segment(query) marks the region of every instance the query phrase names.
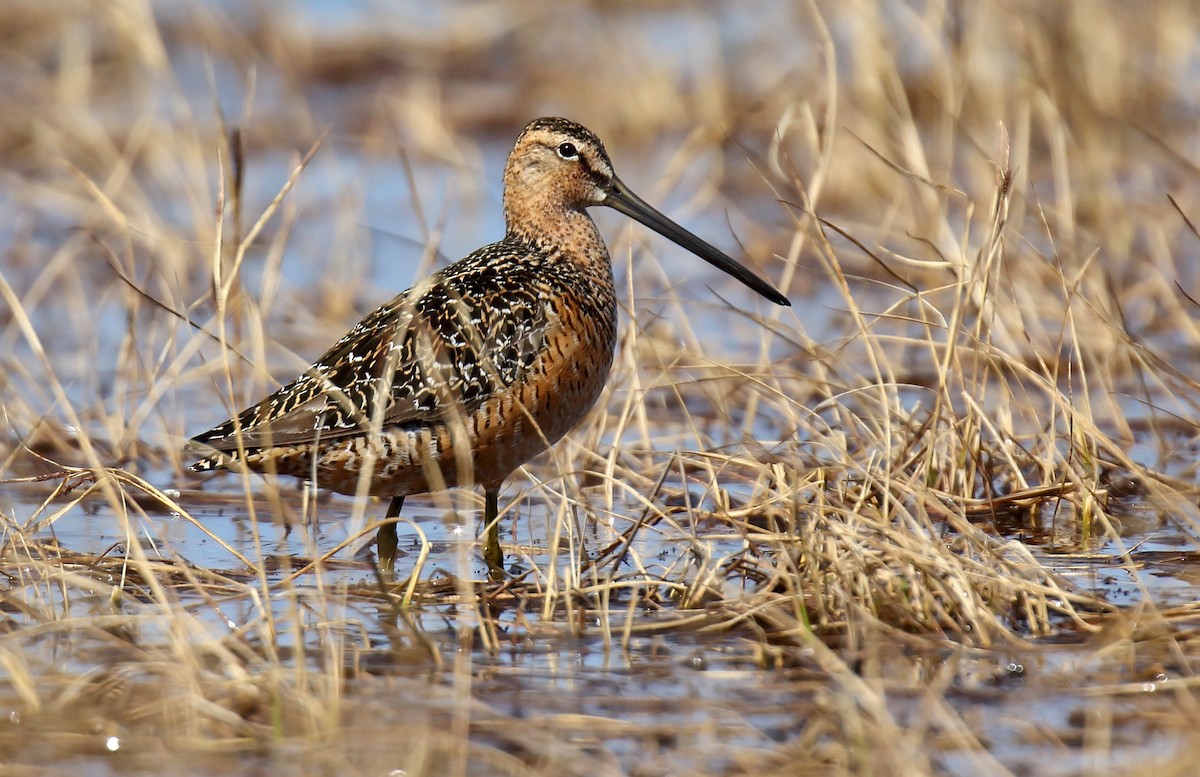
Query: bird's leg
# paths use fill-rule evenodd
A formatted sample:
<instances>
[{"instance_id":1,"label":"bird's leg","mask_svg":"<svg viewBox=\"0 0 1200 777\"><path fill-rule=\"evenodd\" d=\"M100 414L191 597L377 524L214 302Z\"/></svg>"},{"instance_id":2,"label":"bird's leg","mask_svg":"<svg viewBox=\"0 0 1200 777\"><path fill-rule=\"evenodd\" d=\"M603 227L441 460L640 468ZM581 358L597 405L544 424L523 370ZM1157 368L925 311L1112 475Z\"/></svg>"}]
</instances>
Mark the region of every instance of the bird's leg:
<instances>
[{"instance_id":1,"label":"bird's leg","mask_svg":"<svg viewBox=\"0 0 1200 777\"><path fill-rule=\"evenodd\" d=\"M380 571L385 580L390 582L394 580L394 567L398 544L398 536L395 522L388 522L379 528L376 537L377 554ZM385 519L398 518L403 506L404 496L394 496L390 502Z\"/></svg>"},{"instance_id":2,"label":"bird's leg","mask_svg":"<svg viewBox=\"0 0 1200 777\"><path fill-rule=\"evenodd\" d=\"M499 486L487 486L484 490L485 495L484 526L485 534L484 559L489 571L489 578L498 579L503 576L503 554L499 543L498 504Z\"/></svg>"}]
</instances>

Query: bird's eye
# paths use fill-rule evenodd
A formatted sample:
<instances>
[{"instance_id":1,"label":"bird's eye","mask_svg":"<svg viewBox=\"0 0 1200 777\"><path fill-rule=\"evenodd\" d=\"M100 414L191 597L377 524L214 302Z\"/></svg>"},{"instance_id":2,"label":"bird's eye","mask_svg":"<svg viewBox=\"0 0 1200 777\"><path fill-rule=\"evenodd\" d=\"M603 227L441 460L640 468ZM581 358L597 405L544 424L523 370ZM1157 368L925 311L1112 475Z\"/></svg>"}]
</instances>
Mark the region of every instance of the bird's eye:
<instances>
[{"instance_id":1,"label":"bird's eye","mask_svg":"<svg viewBox=\"0 0 1200 777\"><path fill-rule=\"evenodd\" d=\"M560 157L565 160L572 160L578 158L578 151L575 145L568 142L563 142L557 148L557 152Z\"/></svg>"}]
</instances>

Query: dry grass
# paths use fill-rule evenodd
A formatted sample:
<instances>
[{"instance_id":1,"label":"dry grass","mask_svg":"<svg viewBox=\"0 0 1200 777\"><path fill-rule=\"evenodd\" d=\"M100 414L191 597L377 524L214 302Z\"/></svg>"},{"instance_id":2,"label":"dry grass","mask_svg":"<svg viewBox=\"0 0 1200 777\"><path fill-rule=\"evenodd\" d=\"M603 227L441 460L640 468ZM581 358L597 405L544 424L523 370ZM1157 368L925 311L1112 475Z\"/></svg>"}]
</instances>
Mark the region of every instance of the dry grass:
<instances>
[{"instance_id":1,"label":"dry grass","mask_svg":"<svg viewBox=\"0 0 1200 777\"><path fill-rule=\"evenodd\" d=\"M200 3L156 10L133 0L96 7L64 3L8 3L0 13L0 155L4 160L0 330L3 415L0 521L0 745L18 774L84 762L93 771L451 774L1183 774L1195 758L1196 485L1198 170L1194 131L1197 11L1188 2L1056 4L769 4L757 16L674 3L554 6L511 0L335 27L262 11L234 19ZM682 286L660 243L605 222L629 310L609 390L588 421L508 487L505 532L523 573L505 585L479 582L469 549L410 521L404 582L383 586L352 550L373 531L380 504L320 497L256 477L200 483L182 472L181 439L263 394L394 289L488 238L467 216L495 211L499 153L528 118L550 112L573 116L601 132L626 180L682 219L711 215L697 230L732 245L791 294L796 310L737 309L731 287ZM444 494L418 509L469 522L473 496ZM306 551L277 553L273 523L297 525ZM236 516L237 537L206 529L222 511ZM352 529L343 542L312 528L316 517Z\"/></svg>"}]
</instances>

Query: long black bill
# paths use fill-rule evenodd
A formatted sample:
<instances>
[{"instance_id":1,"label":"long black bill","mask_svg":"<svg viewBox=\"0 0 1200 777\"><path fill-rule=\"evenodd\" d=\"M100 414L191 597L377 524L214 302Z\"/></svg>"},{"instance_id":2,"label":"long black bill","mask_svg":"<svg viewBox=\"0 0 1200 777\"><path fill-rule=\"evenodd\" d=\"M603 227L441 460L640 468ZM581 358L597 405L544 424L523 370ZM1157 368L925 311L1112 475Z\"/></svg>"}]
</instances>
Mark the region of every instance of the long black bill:
<instances>
[{"instance_id":1,"label":"long black bill","mask_svg":"<svg viewBox=\"0 0 1200 777\"><path fill-rule=\"evenodd\" d=\"M791 302L773 286L732 258L670 220L631 191L622 181L615 177L604 204L637 221L727 273L772 302L782 306L790 306Z\"/></svg>"}]
</instances>

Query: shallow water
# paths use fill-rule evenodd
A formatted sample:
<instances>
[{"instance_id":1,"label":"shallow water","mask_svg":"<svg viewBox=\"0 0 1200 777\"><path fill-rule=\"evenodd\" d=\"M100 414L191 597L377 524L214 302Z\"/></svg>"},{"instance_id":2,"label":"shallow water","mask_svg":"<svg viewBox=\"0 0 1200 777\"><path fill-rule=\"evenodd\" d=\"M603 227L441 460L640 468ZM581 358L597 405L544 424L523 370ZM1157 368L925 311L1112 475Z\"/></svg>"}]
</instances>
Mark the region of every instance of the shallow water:
<instances>
[{"instance_id":1,"label":"shallow water","mask_svg":"<svg viewBox=\"0 0 1200 777\"><path fill-rule=\"evenodd\" d=\"M405 752L386 745L389 731L440 730L463 711L454 697L467 661L470 692L472 742L499 752L541 747L589 752L614 771L722 773L738 767L750 753L790 743L811 725L816 744L841 683L858 679L830 677L814 654L773 667L752 633L738 629L705 633L703 616L692 629L676 625L680 613L632 608L627 596L614 595L607 617L587 608L543 614L540 603L498 598L488 609L491 626L483 633L475 606L434 598L402 615L371 592L376 586L370 547L340 552L317 573L291 574L351 535L356 520L353 499L322 497L317 523L283 526L260 500L264 523L254 524L240 499L215 504L195 492L193 516L236 551L263 562L266 589L223 548L178 515L156 512L139 521L132 539L106 503L96 498L65 513L33 536L55 538L61 547L122 558L127 544L136 541L150 558L179 556L190 567L230 578L229 589L176 585L169 596L179 610L172 620L127 584L124 603L114 606L110 593L121 569L63 589L26 571L23 588L9 593L82 625L108 613L135 618L120 628L132 644L171 644L180 610L201 642L239 634L251 645L262 644L265 605L283 664L328 673L331 660L342 666L341 704L372 711L347 717L336 731L345 764L370 773L400 773L414 765ZM1020 647L960 648L880 643L847 659L884 684L887 713L901 726L938 725L920 689L940 686L939 699L986 736L988 755L1018 772L1077 775L1097 756L1063 754L1064 740L1112 720L1142 720L1170 712L1170 682L1188 676L1169 650L1142 649L1117 666L1097 661L1086 641ZM1163 607L1194 602L1200 594L1192 563L1197 549L1169 526L1131 518L1124 535L1071 554L1039 553L1039 560L1075 587L1127 608L1149 601ZM41 759L82 774L155 773L163 766L138 726L102 724L104 712L82 727L68 718L21 717L16 708L1 737L18 763ZM421 580L484 579L471 508L443 512L431 499L412 499L400 528L399 577L412 572L425 542L429 544ZM514 573L557 568L564 577L616 536L603 524L571 528L581 549L553 560L545 552L556 520L548 503L524 499L502 530ZM7 644L82 678L131 666L127 646L111 645L90 628L32 636L38 619L9 612ZM260 758L211 754L175 773L258 774L282 769L325 774L311 759L289 756L285 745ZM1118 722L1108 764L1128 764L1178 748L1183 731L1170 727L1144 737ZM650 580L686 562L687 551L677 535L647 531L630 548ZM962 774L977 769L980 755L949 740L930 748L939 770ZM713 556L736 552L742 539L708 532L703 543ZM31 515L38 501L7 487L5 513ZM1092 683L1131 688L1098 709ZM474 757L467 774L489 774L486 758ZM1132 565L1113 565L1114 555L1129 547ZM304 499L293 492L284 501L299 514ZM615 514L634 514L634 505L616 505Z\"/></svg>"}]
</instances>

